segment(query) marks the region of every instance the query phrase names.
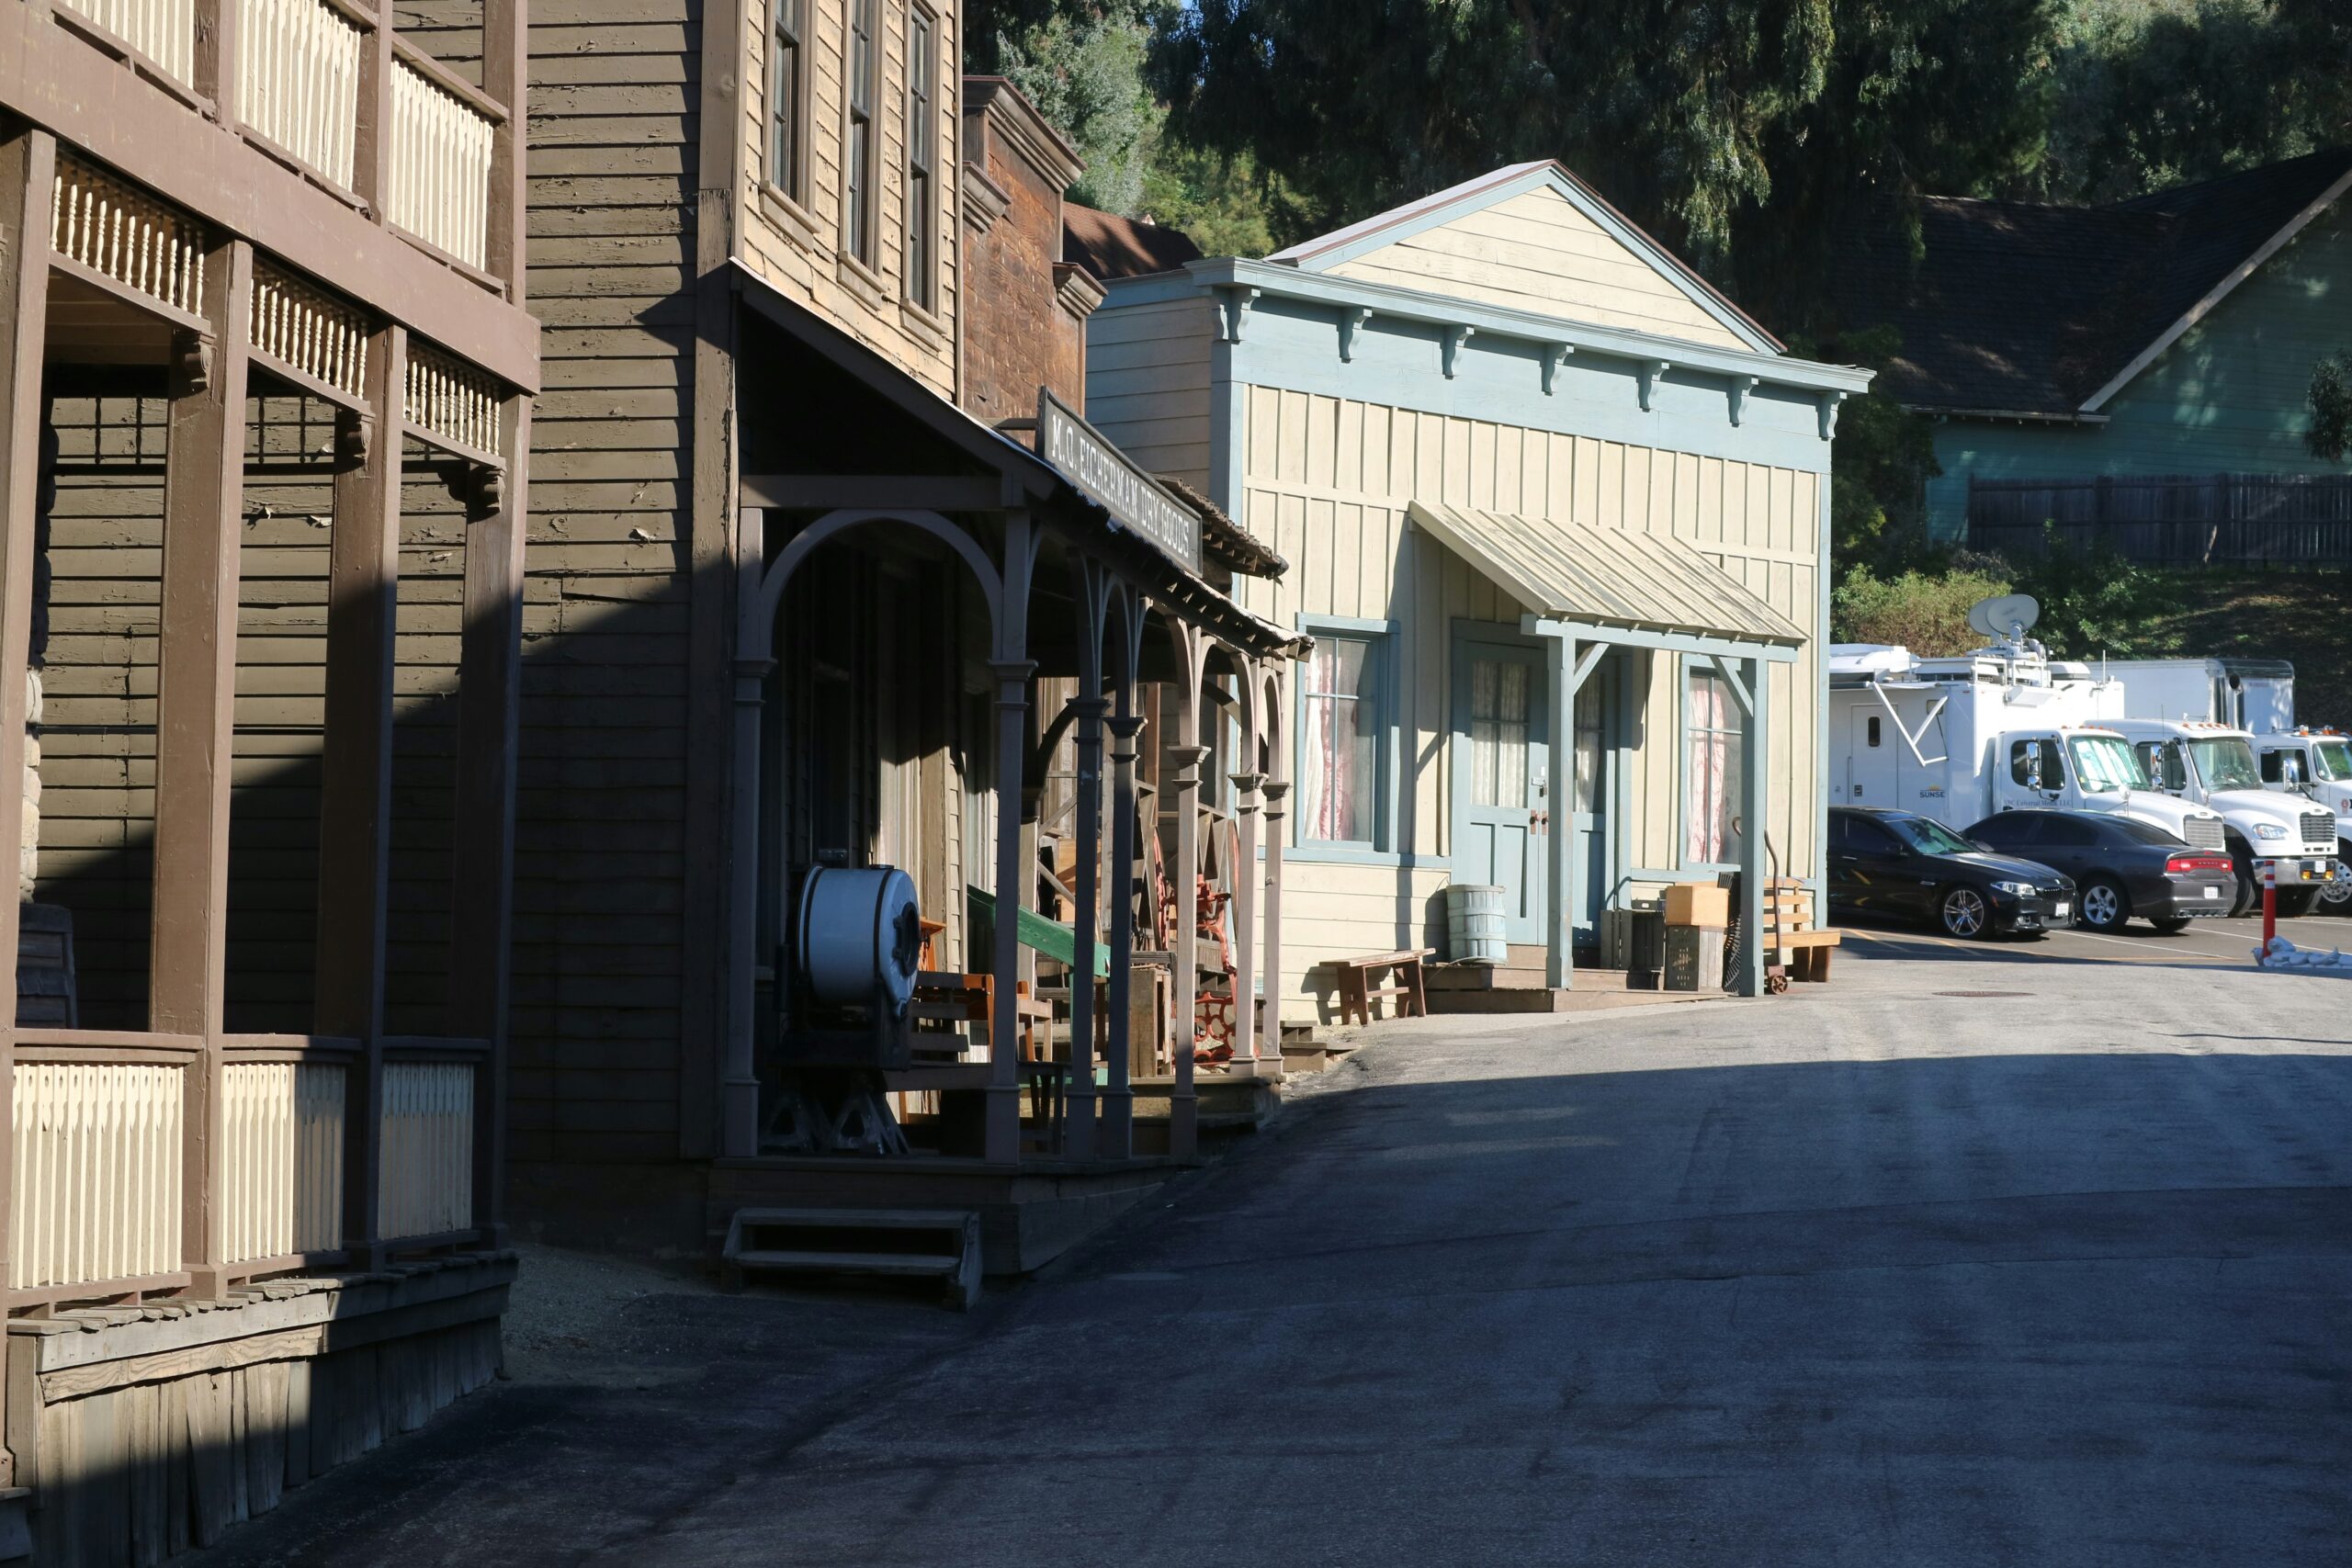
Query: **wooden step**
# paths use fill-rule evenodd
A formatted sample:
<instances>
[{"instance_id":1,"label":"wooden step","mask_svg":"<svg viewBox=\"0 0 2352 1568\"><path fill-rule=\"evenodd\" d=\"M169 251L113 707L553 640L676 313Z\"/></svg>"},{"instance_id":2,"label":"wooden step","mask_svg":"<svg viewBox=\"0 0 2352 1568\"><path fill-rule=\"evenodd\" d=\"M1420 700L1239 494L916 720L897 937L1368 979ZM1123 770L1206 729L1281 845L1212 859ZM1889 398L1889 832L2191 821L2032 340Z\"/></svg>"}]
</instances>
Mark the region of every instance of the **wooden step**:
<instances>
[{"instance_id":1,"label":"wooden step","mask_svg":"<svg viewBox=\"0 0 2352 1568\"><path fill-rule=\"evenodd\" d=\"M721 1251L720 1267L722 1288L740 1289L746 1271L854 1273L897 1277L929 1277L944 1280L948 1305L965 1311L978 1300L981 1269L978 1214L968 1211L935 1210L744 1208L732 1214ZM777 1232L820 1233L792 1237L801 1245L777 1245ZM829 1235L840 1237L841 1246L806 1245ZM869 1239L876 1245L861 1247L851 1243Z\"/></svg>"}]
</instances>

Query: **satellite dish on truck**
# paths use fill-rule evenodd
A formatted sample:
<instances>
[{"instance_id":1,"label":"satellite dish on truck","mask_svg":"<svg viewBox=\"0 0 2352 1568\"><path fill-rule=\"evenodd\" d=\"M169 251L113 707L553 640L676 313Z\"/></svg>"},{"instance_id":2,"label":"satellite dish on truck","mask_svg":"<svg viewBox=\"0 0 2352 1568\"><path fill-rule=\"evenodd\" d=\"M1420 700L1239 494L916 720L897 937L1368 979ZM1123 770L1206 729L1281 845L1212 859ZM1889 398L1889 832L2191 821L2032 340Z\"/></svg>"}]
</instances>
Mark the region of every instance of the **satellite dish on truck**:
<instances>
[{"instance_id":1,"label":"satellite dish on truck","mask_svg":"<svg viewBox=\"0 0 2352 1568\"><path fill-rule=\"evenodd\" d=\"M1970 626L1979 633L1992 638L2006 640L2013 637L2020 637L2038 623L2040 609L2037 601L2028 594L2007 594L1981 600L1970 608L1967 617Z\"/></svg>"}]
</instances>

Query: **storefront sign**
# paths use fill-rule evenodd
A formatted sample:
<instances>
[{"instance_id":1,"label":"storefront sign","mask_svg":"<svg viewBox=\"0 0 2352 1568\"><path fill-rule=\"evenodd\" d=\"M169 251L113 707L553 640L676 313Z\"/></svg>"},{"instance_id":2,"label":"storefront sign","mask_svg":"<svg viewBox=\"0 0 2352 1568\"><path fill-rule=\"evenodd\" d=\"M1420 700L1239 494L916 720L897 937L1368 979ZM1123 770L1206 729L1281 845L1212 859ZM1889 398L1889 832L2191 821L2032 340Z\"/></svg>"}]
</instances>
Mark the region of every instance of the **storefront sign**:
<instances>
[{"instance_id":1,"label":"storefront sign","mask_svg":"<svg viewBox=\"0 0 2352 1568\"><path fill-rule=\"evenodd\" d=\"M1144 537L1196 575L1201 570L1200 519L1194 512L1179 502L1080 417L1048 392L1041 389L1038 421L1041 456L1088 498L1104 508L1120 526Z\"/></svg>"}]
</instances>

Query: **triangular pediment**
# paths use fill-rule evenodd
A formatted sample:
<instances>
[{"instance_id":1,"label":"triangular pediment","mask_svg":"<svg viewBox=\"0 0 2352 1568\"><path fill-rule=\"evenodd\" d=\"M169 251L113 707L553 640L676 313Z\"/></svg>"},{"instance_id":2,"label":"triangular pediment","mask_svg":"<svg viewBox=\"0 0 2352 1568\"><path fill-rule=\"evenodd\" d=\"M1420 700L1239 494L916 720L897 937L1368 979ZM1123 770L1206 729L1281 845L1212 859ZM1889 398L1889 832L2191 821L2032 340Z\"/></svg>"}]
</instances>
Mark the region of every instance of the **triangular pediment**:
<instances>
[{"instance_id":1,"label":"triangular pediment","mask_svg":"<svg viewBox=\"0 0 2352 1568\"><path fill-rule=\"evenodd\" d=\"M1331 276L1456 298L1484 305L1729 348L1778 353L1781 346L1696 275L1555 163L1508 168L1285 251L1271 258Z\"/></svg>"}]
</instances>

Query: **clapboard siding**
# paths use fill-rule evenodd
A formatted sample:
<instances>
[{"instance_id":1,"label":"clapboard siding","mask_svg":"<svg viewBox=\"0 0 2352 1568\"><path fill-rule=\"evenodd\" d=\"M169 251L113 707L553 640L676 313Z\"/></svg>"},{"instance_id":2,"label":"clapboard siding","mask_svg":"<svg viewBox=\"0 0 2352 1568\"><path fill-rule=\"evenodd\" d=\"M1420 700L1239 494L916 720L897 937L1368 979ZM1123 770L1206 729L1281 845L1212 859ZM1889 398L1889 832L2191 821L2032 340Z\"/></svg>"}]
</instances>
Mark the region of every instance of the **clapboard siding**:
<instances>
[{"instance_id":1,"label":"clapboard siding","mask_svg":"<svg viewBox=\"0 0 2352 1568\"><path fill-rule=\"evenodd\" d=\"M1251 387L1244 400L1242 523L1292 563L1280 582L1245 580L1238 589L1247 607L1283 626L1318 615L1395 623L1401 755L1415 760L1397 795L1396 844L1416 857L1451 854L1453 637L1459 623L1514 631L1524 610L1471 565L1406 525L1406 507L1415 498L1669 535L1689 542L1802 627L1818 619L1818 492L1815 474L1287 390ZM1323 865L1295 858L1285 864L1285 996L1315 995L1306 974L1314 960L1434 938L1431 898L1444 875L1388 866ZM1671 656L1630 654L1641 744L1627 753L1626 869L1679 867L1681 755L1679 662ZM1815 739L1821 670L1812 646L1770 673L1771 845L1782 866L1805 876L1820 872Z\"/></svg>"},{"instance_id":2,"label":"clapboard siding","mask_svg":"<svg viewBox=\"0 0 2352 1568\"><path fill-rule=\"evenodd\" d=\"M535 0L532 6L527 300L542 324L543 389L535 405L517 801L510 1100L513 1157L521 1162L672 1159L676 1156L684 932L687 574L681 544L688 525L700 8L683 0Z\"/></svg>"},{"instance_id":3,"label":"clapboard siding","mask_svg":"<svg viewBox=\"0 0 2352 1568\"><path fill-rule=\"evenodd\" d=\"M1539 314L1735 348L1749 346L1651 265L1578 210L1559 192L1546 186L1469 212L1329 268L1333 275L1426 291Z\"/></svg>"},{"instance_id":4,"label":"clapboard siding","mask_svg":"<svg viewBox=\"0 0 2352 1568\"><path fill-rule=\"evenodd\" d=\"M1205 297L1094 313L1088 321L1086 403L1089 421L1143 467L1206 490L1212 465L1211 364L1215 333L1215 306Z\"/></svg>"},{"instance_id":5,"label":"clapboard siding","mask_svg":"<svg viewBox=\"0 0 2352 1568\"><path fill-rule=\"evenodd\" d=\"M937 10L933 79L937 85L937 141L933 166L939 272L936 309L927 311L910 305L903 270L907 0L879 0L883 56L876 117L880 175L876 200L877 229L871 278L844 256L843 140L846 130L844 61L848 0L812 0L806 6L808 115L805 196L797 218L791 214L769 166L770 40L768 6L756 2L744 6L743 179L736 197L741 253L748 266L786 294L875 349L944 399L956 397L956 343L960 276L959 164L956 139L960 94L960 7L944 3Z\"/></svg>"}]
</instances>

